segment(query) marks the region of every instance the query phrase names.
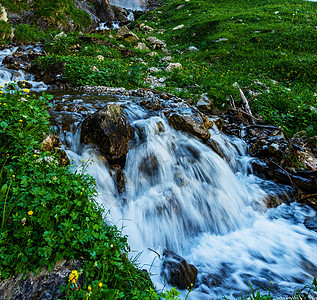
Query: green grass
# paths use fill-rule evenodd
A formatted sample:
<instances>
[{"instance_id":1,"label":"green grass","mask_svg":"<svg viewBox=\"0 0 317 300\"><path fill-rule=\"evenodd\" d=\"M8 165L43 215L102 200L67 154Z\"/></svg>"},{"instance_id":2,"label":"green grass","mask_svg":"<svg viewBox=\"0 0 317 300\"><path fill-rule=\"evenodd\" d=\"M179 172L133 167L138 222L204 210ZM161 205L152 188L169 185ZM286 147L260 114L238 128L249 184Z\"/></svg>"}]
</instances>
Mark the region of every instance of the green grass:
<instances>
[{"instance_id":1,"label":"green grass","mask_svg":"<svg viewBox=\"0 0 317 300\"><path fill-rule=\"evenodd\" d=\"M53 29L61 26L66 27L69 22L69 20L73 20L75 25L76 29L81 29L90 25L91 21L89 14L81 10L78 10L75 5L73 0L33 0L33 7L29 7L27 0L0 0L0 2L8 11L16 13L21 14L22 11L27 11L32 8L34 11L34 18L32 18L32 24L30 25L35 25L38 20L42 18L45 18L47 22L47 29Z\"/></svg>"},{"instance_id":2,"label":"green grass","mask_svg":"<svg viewBox=\"0 0 317 300\"><path fill-rule=\"evenodd\" d=\"M232 85L236 82L243 88L248 87L259 95L250 101L252 112L265 123L281 126L290 137L297 132L304 130L308 136L314 135L317 129L317 117L316 113L317 101L317 58L315 47L317 40L316 28L317 24L316 3L301 0L281 1L276 0L266 1L237 1L211 1L193 0L186 2L179 0L169 0L160 8L161 14L154 10L144 15L131 26L136 28L135 33L142 39L147 37L137 25L143 22L156 30L150 34L166 41L174 61L182 63L183 69L168 73L163 70L168 65L160 60L167 54L157 49L158 55L154 57L148 56L146 51L135 50L135 43L130 44L113 38L108 34L89 34L84 36L96 38L93 42L84 42L76 33L62 39L46 42L46 51L50 54L39 62L40 67L45 69L56 61L66 61L64 79L74 86L88 84L93 85L122 86L127 88L150 87L144 80L149 75L147 71L151 66L161 68L161 72L152 75L166 78L165 86L156 89L173 93L195 103L203 93L207 93L216 109L226 109L228 105L227 96L232 95L238 105L240 100L237 88ZM127 49L134 51L134 57L124 57L118 47L122 43ZM187 50L189 46L196 46L200 51L192 52ZM180 24L184 24L184 28L179 30L171 30ZM101 54L105 59L101 61L95 58ZM99 40L108 41L108 45L102 45ZM264 88L259 82L265 84L267 92L263 92ZM158 29L164 29L165 33L159 33ZM139 62L140 57L147 65Z\"/></svg>"}]
</instances>

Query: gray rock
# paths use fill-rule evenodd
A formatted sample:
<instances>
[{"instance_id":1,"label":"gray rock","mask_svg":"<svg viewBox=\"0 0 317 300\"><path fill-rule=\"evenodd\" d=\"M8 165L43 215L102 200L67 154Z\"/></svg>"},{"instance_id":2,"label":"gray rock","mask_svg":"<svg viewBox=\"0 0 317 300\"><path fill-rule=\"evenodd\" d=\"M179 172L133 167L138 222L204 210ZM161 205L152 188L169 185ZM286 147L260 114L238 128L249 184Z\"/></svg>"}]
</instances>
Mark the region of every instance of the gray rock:
<instances>
[{"instance_id":1,"label":"gray rock","mask_svg":"<svg viewBox=\"0 0 317 300\"><path fill-rule=\"evenodd\" d=\"M139 39L134 33L127 28L127 26L123 26L119 28L116 35L116 38L119 39L126 40L124 41L131 42L138 41Z\"/></svg>"},{"instance_id":2,"label":"gray rock","mask_svg":"<svg viewBox=\"0 0 317 300\"><path fill-rule=\"evenodd\" d=\"M190 46L188 49L189 51L194 52L196 52L200 50L194 46Z\"/></svg>"},{"instance_id":3,"label":"gray rock","mask_svg":"<svg viewBox=\"0 0 317 300\"><path fill-rule=\"evenodd\" d=\"M198 272L197 268L193 265L187 263L185 259L170 250L164 249L163 254L164 259L163 260L162 276L164 276L168 283L180 289L192 288L195 283L197 276Z\"/></svg>"},{"instance_id":4,"label":"gray rock","mask_svg":"<svg viewBox=\"0 0 317 300\"><path fill-rule=\"evenodd\" d=\"M179 63L169 63L169 64L165 69L166 72L170 72L176 69L182 69L182 65Z\"/></svg>"},{"instance_id":5,"label":"gray rock","mask_svg":"<svg viewBox=\"0 0 317 300\"><path fill-rule=\"evenodd\" d=\"M145 43L139 42L135 48L140 50L149 51L149 49L146 45Z\"/></svg>"},{"instance_id":6,"label":"gray rock","mask_svg":"<svg viewBox=\"0 0 317 300\"><path fill-rule=\"evenodd\" d=\"M166 43L165 43L157 38L155 37L149 37L145 40L148 41L153 49L159 49L166 48Z\"/></svg>"},{"instance_id":7,"label":"gray rock","mask_svg":"<svg viewBox=\"0 0 317 300\"><path fill-rule=\"evenodd\" d=\"M147 71L150 73L157 73L161 71L161 70L155 67L150 67Z\"/></svg>"},{"instance_id":8,"label":"gray rock","mask_svg":"<svg viewBox=\"0 0 317 300\"><path fill-rule=\"evenodd\" d=\"M173 57L171 56L165 56L167 57L163 57L162 60L164 62L169 62L173 61Z\"/></svg>"},{"instance_id":9,"label":"gray rock","mask_svg":"<svg viewBox=\"0 0 317 300\"><path fill-rule=\"evenodd\" d=\"M109 161L113 163L121 164L129 150L129 142L133 135L133 131L131 126L128 122L119 104L107 104L104 108L88 117L83 121L81 129L81 142L92 145L96 145Z\"/></svg>"}]
</instances>

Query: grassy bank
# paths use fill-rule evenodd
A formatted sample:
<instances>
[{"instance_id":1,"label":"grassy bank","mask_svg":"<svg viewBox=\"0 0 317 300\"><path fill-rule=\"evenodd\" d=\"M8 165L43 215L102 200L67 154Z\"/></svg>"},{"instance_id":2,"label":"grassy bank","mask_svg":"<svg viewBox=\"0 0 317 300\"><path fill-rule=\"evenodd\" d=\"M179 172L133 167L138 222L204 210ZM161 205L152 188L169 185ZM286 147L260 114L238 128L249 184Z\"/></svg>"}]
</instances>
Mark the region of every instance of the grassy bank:
<instances>
[{"instance_id":1,"label":"grassy bank","mask_svg":"<svg viewBox=\"0 0 317 300\"><path fill-rule=\"evenodd\" d=\"M159 299L147 275L136 268L134 264L127 257L129 249L126 239L116 227L107 223L103 217L104 212L94 199L96 192L94 179L80 172L72 173L68 167L60 164L60 153L42 150L42 142L49 129L47 102L50 97L44 94L40 97L30 96L27 89L18 90L13 93L1 87L0 92L0 224L0 276L2 280L12 275L22 273L26 275L31 271L38 272L44 267L51 268L62 259L73 259L81 261L83 266L81 270L75 270L65 282L65 291L60 298L70 298L69 289L75 299ZM165 296L174 299L175 291L169 291ZM80 280L81 286L77 286Z\"/></svg>"}]
</instances>

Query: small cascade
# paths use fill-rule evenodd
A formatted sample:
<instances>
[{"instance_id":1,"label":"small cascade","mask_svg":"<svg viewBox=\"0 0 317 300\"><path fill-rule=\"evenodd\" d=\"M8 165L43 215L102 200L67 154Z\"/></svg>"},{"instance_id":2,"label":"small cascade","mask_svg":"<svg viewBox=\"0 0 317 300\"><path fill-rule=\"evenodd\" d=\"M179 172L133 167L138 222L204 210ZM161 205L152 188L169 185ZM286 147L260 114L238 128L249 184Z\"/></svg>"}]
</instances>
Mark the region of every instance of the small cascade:
<instances>
[{"instance_id":1,"label":"small cascade","mask_svg":"<svg viewBox=\"0 0 317 300\"><path fill-rule=\"evenodd\" d=\"M110 0L110 4L113 5L121 7L127 9L135 11L138 10L144 10L146 6L146 1L144 0Z\"/></svg>"},{"instance_id":2,"label":"small cascade","mask_svg":"<svg viewBox=\"0 0 317 300\"><path fill-rule=\"evenodd\" d=\"M0 85L3 86L8 83L13 82L26 81L32 85L32 88L29 88L33 91L43 91L47 89L47 85L46 85L41 81L42 82L35 81L34 76L34 75L28 73L22 70L17 70L9 69L3 66L3 60L4 60L6 56L10 56L15 53L18 49L18 47L12 47L14 48L3 49L5 50L0 50Z\"/></svg>"},{"instance_id":3,"label":"small cascade","mask_svg":"<svg viewBox=\"0 0 317 300\"><path fill-rule=\"evenodd\" d=\"M79 170L84 163L87 172L96 179L99 194L97 200L108 212L107 219L123 229L123 233L128 235L129 243L134 251L143 253L139 259L139 265L155 274L152 278L158 288L165 286L164 279L160 277L161 263L154 251L161 254L165 246L174 251L196 266L199 272L195 288L188 299L205 299L226 297L239 297L250 292L249 281L257 289L266 292L270 289L273 295L292 295L295 289L311 283L317 267L317 233L308 229L303 225L306 218L316 217L316 213L308 207L294 203L290 205L283 204L276 208L267 209L264 202L265 198L277 192L281 194L287 188L261 179L253 174L246 146L243 141L225 136L215 128L211 130L212 139L216 141L223 154L223 158L196 139L171 128L163 115L154 116L133 102L128 100L123 106L136 133L132 147L127 156L124 170L126 177L126 191L120 194L112 178L110 169L96 149L80 145L80 129L74 134L68 133L67 138L70 148L67 153Z\"/></svg>"}]
</instances>

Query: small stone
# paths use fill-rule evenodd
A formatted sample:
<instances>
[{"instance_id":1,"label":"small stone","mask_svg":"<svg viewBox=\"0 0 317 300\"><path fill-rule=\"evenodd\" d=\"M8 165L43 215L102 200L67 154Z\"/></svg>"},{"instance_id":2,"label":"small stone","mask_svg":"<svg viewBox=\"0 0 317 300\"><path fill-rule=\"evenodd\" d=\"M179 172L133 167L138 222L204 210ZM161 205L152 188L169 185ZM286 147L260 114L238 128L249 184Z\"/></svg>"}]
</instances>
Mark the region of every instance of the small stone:
<instances>
[{"instance_id":1,"label":"small stone","mask_svg":"<svg viewBox=\"0 0 317 300\"><path fill-rule=\"evenodd\" d=\"M149 51L149 49L146 45L145 43L139 42L135 48L141 50L145 51Z\"/></svg>"},{"instance_id":2,"label":"small stone","mask_svg":"<svg viewBox=\"0 0 317 300\"><path fill-rule=\"evenodd\" d=\"M170 72L176 69L182 69L182 65L179 63L169 63L169 64L165 69L166 72Z\"/></svg>"},{"instance_id":3,"label":"small stone","mask_svg":"<svg viewBox=\"0 0 317 300\"><path fill-rule=\"evenodd\" d=\"M195 47L195 46L191 46L187 49L192 52L196 52L199 51L198 48Z\"/></svg>"},{"instance_id":4,"label":"small stone","mask_svg":"<svg viewBox=\"0 0 317 300\"><path fill-rule=\"evenodd\" d=\"M178 10L182 9L185 5L183 3L181 6L180 4L177 8L176 6L176 10Z\"/></svg>"},{"instance_id":5,"label":"small stone","mask_svg":"<svg viewBox=\"0 0 317 300\"><path fill-rule=\"evenodd\" d=\"M147 71L150 73L156 73L161 71L161 70L155 67L150 67Z\"/></svg>"},{"instance_id":6,"label":"small stone","mask_svg":"<svg viewBox=\"0 0 317 300\"><path fill-rule=\"evenodd\" d=\"M163 57L162 60L164 62L169 62L173 61L173 57L171 56L165 56L167 57Z\"/></svg>"},{"instance_id":7,"label":"small stone","mask_svg":"<svg viewBox=\"0 0 317 300\"><path fill-rule=\"evenodd\" d=\"M183 27L184 29L184 24L180 24L182 25L179 25L175 27L172 29L173 31L182 29Z\"/></svg>"},{"instance_id":8,"label":"small stone","mask_svg":"<svg viewBox=\"0 0 317 300\"><path fill-rule=\"evenodd\" d=\"M145 40L148 41L153 49L159 49L166 48L166 43L165 43L157 38L155 37L149 37Z\"/></svg>"},{"instance_id":9,"label":"small stone","mask_svg":"<svg viewBox=\"0 0 317 300\"><path fill-rule=\"evenodd\" d=\"M153 57L158 55L158 53L157 52L153 52L153 51L149 53L146 55Z\"/></svg>"},{"instance_id":10,"label":"small stone","mask_svg":"<svg viewBox=\"0 0 317 300\"><path fill-rule=\"evenodd\" d=\"M68 35L66 34L62 31L63 32L58 33L60 34L55 35L54 39L56 40L57 39L61 39L59 38L65 37Z\"/></svg>"},{"instance_id":11,"label":"small stone","mask_svg":"<svg viewBox=\"0 0 317 300\"><path fill-rule=\"evenodd\" d=\"M139 39L134 33L127 28L127 26L123 26L119 28L116 35L117 39L121 39L127 41L127 42L131 42L138 41Z\"/></svg>"}]
</instances>

